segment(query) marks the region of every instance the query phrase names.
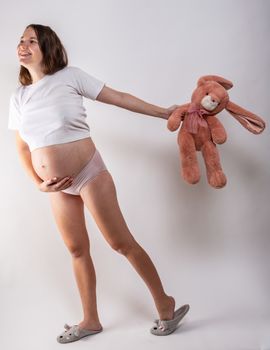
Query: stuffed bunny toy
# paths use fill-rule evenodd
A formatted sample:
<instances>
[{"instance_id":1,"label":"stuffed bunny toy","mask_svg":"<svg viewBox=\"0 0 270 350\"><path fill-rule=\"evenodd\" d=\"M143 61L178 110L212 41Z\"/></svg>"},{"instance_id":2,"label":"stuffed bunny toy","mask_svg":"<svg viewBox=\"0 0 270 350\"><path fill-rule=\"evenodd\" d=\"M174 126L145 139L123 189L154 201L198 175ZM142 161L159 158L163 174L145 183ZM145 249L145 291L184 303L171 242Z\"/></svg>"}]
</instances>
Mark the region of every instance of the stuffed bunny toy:
<instances>
[{"instance_id":1,"label":"stuffed bunny toy","mask_svg":"<svg viewBox=\"0 0 270 350\"><path fill-rule=\"evenodd\" d=\"M182 173L183 177L188 183L193 184L197 183L200 178L200 172L197 160L196 151L201 151L203 156L206 168L208 183L215 188L221 188L225 186L227 181L222 169L216 144L221 144L225 142L227 137L226 132L223 126L216 116L220 112L225 109L248 130L255 134L261 133L265 127L265 123L261 118L230 101L227 91L234 85L231 82L219 76L211 75L200 77L197 83L197 87L193 93L191 98L191 102L180 106L173 111L168 120L167 128L171 131L177 130L182 122L178 135L177 141L179 146L182 168Z\"/></svg>"}]
</instances>

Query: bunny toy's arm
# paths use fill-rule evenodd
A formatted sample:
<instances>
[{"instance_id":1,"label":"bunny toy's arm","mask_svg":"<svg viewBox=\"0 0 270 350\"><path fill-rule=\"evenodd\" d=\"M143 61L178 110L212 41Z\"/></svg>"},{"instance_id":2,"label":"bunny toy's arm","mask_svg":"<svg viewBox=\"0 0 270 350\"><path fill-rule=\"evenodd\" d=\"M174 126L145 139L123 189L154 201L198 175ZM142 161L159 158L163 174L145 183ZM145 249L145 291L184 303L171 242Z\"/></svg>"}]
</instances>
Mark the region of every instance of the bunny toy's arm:
<instances>
[{"instance_id":1,"label":"bunny toy's arm","mask_svg":"<svg viewBox=\"0 0 270 350\"><path fill-rule=\"evenodd\" d=\"M170 116L167 123L167 126L170 131L174 131L178 129L180 125L182 120L183 120L188 109L190 105L190 103L186 103L188 104L181 105L177 108L174 111Z\"/></svg>"},{"instance_id":2,"label":"bunny toy's arm","mask_svg":"<svg viewBox=\"0 0 270 350\"><path fill-rule=\"evenodd\" d=\"M210 130L213 142L217 144L221 144L225 142L227 138L227 135L224 127L217 117L213 116L208 116L207 118L207 122Z\"/></svg>"}]
</instances>

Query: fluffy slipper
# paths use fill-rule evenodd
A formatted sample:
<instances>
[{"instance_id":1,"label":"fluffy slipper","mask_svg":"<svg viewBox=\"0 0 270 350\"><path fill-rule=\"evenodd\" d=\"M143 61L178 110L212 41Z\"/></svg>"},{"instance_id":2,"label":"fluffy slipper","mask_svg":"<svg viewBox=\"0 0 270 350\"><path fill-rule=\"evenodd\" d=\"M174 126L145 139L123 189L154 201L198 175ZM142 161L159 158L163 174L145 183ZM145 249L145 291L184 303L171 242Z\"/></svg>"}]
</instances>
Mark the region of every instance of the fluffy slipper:
<instances>
[{"instance_id":1,"label":"fluffy slipper","mask_svg":"<svg viewBox=\"0 0 270 350\"><path fill-rule=\"evenodd\" d=\"M171 320L155 320L154 322L155 324L150 330L151 333L158 336L163 336L168 335L175 331L179 323L189 310L190 306L187 304L181 307L174 312L174 318Z\"/></svg>"},{"instance_id":2,"label":"fluffy slipper","mask_svg":"<svg viewBox=\"0 0 270 350\"><path fill-rule=\"evenodd\" d=\"M67 324L65 324L64 327L66 330L57 337L57 341L60 343L67 343L71 342L76 341L84 337L98 333L102 331L102 329L98 330L91 330L80 328L78 325L70 326Z\"/></svg>"}]
</instances>

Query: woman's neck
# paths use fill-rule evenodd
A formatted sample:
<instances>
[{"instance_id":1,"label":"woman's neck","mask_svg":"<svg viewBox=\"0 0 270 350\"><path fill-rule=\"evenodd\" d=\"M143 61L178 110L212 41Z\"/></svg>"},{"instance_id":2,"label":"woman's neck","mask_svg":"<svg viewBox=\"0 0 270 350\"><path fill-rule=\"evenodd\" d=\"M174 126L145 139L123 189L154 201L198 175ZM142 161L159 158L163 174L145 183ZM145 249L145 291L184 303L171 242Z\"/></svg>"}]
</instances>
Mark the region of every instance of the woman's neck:
<instances>
[{"instance_id":1,"label":"woman's neck","mask_svg":"<svg viewBox=\"0 0 270 350\"><path fill-rule=\"evenodd\" d=\"M41 69L30 69L32 68L28 69L32 79L32 83L35 83L44 77L45 75Z\"/></svg>"}]
</instances>

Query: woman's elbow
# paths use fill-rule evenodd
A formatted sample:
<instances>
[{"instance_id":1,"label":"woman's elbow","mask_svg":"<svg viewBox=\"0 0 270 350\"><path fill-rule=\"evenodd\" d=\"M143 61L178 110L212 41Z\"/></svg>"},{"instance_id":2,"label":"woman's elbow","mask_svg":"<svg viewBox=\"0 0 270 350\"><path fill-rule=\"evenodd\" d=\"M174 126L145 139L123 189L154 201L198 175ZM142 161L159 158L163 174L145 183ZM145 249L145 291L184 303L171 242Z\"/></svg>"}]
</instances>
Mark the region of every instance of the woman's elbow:
<instances>
[{"instance_id":1,"label":"woman's elbow","mask_svg":"<svg viewBox=\"0 0 270 350\"><path fill-rule=\"evenodd\" d=\"M21 138L18 131L16 133L16 144L18 151L30 151L28 144Z\"/></svg>"}]
</instances>

